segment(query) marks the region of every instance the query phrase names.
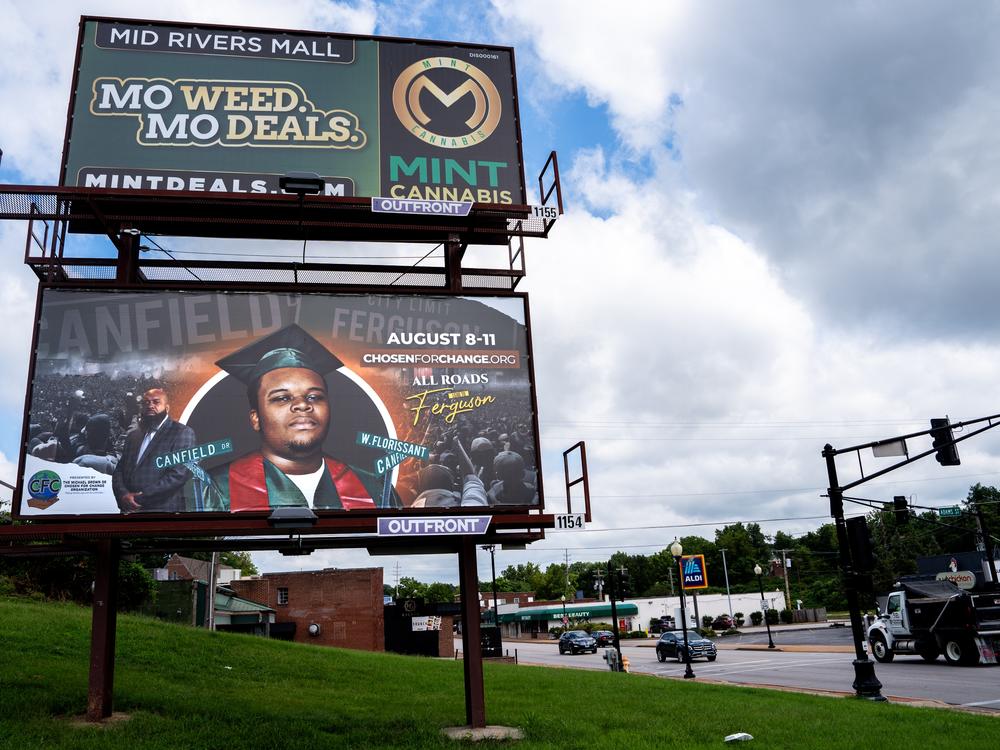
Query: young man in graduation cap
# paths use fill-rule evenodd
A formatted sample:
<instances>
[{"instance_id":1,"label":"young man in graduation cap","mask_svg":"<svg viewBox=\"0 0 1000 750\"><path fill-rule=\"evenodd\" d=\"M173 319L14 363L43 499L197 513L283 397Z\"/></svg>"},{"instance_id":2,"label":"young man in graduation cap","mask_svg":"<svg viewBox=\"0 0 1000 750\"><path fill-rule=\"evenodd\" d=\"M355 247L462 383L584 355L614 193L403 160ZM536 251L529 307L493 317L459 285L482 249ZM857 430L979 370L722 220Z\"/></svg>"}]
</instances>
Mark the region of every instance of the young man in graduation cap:
<instances>
[{"instance_id":1,"label":"young man in graduation cap","mask_svg":"<svg viewBox=\"0 0 1000 750\"><path fill-rule=\"evenodd\" d=\"M377 478L323 453L323 444L329 431L331 418L325 375L341 367L342 363L311 335L297 325L290 325L218 361L217 365L247 385L250 424L260 437L260 449L211 470L205 510L251 511L286 506L303 506L318 509L372 509L378 506L398 507L398 497ZM378 500L389 493L385 503Z\"/></svg>"}]
</instances>

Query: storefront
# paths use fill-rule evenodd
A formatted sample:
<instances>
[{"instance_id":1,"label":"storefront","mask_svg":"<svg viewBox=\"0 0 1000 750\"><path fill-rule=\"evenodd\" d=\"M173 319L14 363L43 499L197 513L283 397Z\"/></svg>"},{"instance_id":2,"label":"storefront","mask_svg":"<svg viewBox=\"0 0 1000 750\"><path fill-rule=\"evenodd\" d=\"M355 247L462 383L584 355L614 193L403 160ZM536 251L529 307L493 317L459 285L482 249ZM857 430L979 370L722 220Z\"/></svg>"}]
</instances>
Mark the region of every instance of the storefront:
<instances>
[{"instance_id":1,"label":"storefront","mask_svg":"<svg viewBox=\"0 0 1000 750\"><path fill-rule=\"evenodd\" d=\"M580 623L605 623L610 627L612 621L611 604L603 602L571 603L567 601L564 609L563 604L520 608L513 612L501 613L500 618L504 637L548 638L550 629L563 626L564 611L570 628ZM639 629L638 608L634 603L624 602L616 606L620 630L626 632Z\"/></svg>"}]
</instances>

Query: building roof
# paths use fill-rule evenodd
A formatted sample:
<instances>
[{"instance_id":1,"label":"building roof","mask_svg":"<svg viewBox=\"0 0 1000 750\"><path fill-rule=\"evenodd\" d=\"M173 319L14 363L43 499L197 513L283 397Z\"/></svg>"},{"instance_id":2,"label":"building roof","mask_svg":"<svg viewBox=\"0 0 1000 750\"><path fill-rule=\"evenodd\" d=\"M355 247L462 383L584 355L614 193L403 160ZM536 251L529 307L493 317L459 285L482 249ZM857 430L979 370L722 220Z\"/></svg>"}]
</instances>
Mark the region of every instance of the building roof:
<instances>
[{"instance_id":1,"label":"building roof","mask_svg":"<svg viewBox=\"0 0 1000 750\"><path fill-rule=\"evenodd\" d=\"M215 609L218 611L224 611L232 613L263 612L274 612L274 609L265 605L235 595L225 590L215 592Z\"/></svg>"},{"instance_id":2,"label":"building roof","mask_svg":"<svg viewBox=\"0 0 1000 750\"><path fill-rule=\"evenodd\" d=\"M166 564L176 563L182 566L188 573L190 579L207 581L209 579L210 567L210 562L186 557L174 553ZM236 570L230 566L220 563L218 567L220 571L224 569Z\"/></svg>"}]
</instances>

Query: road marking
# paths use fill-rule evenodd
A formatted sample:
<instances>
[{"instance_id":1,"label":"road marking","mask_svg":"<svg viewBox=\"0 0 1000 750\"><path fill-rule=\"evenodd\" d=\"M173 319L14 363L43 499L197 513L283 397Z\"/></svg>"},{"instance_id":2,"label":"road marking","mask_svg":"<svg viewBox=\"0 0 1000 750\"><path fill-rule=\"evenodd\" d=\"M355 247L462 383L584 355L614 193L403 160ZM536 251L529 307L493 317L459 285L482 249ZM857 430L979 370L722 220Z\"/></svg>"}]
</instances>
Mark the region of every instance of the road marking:
<instances>
[{"instance_id":1,"label":"road marking","mask_svg":"<svg viewBox=\"0 0 1000 750\"><path fill-rule=\"evenodd\" d=\"M984 701L962 704L961 703L961 707L974 707L985 706L995 704L1000 704L1000 698L995 700Z\"/></svg>"},{"instance_id":2,"label":"road marking","mask_svg":"<svg viewBox=\"0 0 1000 750\"><path fill-rule=\"evenodd\" d=\"M768 666L760 666L747 669L743 668L742 665L729 665L721 669L710 669L704 670L715 676L722 675L729 675L761 671L779 670L791 667L800 667L813 666L819 664L825 664L840 660L828 659L818 659L805 661L789 662L778 664L772 664Z\"/></svg>"}]
</instances>

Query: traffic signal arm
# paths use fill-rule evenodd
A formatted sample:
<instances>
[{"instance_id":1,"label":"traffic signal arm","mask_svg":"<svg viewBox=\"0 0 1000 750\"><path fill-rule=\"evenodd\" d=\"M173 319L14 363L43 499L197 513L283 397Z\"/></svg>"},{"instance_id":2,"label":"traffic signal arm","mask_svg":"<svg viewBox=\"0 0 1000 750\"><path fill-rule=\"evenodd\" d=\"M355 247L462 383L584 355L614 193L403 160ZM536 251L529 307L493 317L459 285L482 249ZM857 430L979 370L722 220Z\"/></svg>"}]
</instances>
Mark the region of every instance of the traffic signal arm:
<instances>
[{"instance_id":1,"label":"traffic signal arm","mask_svg":"<svg viewBox=\"0 0 1000 750\"><path fill-rule=\"evenodd\" d=\"M1000 414L950 424L951 429L964 427L985 422L989 422L985 426L953 439L946 445L932 447L928 450L895 463L878 471L839 487L842 492L846 492L851 489L923 458L929 455L938 453L942 448L954 447L957 443L968 439L1000 425ZM828 454L832 457L846 453L861 451L882 443L932 434L932 428L888 439L884 439L846 448L836 449L829 445L824 448L823 456ZM957 449L954 456L957 460Z\"/></svg>"}]
</instances>

